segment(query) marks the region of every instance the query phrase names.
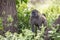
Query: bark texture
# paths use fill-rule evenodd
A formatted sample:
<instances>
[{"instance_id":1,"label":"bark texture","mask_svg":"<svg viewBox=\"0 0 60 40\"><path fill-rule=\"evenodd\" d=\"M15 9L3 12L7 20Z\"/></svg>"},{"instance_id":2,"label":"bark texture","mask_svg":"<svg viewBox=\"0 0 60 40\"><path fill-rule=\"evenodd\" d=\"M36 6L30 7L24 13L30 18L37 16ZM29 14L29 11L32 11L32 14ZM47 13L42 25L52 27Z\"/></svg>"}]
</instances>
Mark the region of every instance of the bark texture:
<instances>
[{"instance_id":1,"label":"bark texture","mask_svg":"<svg viewBox=\"0 0 60 40\"><path fill-rule=\"evenodd\" d=\"M0 0L0 16L2 19L2 23L4 31L4 32L9 31L13 33L16 32L18 32L17 23L17 17L16 4L16 0Z\"/></svg>"}]
</instances>

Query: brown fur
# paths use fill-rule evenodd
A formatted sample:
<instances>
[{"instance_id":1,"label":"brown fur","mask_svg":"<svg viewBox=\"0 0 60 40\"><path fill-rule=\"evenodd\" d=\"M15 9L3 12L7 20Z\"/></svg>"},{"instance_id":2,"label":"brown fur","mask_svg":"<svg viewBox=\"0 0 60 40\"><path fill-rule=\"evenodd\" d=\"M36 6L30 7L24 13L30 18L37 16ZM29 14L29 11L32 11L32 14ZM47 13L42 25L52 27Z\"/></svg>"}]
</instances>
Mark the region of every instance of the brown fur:
<instances>
[{"instance_id":1,"label":"brown fur","mask_svg":"<svg viewBox=\"0 0 60 40\"><path fill-rule=\"evenodd\" d=\"M32 31L34 32L35 28L34 28L36 25L39 30L41 25L42 27L42 23L44 26L47 26L47 22L46 18L43 14L39 13L39 11L35 9L33 10L32 10L30 18L30 23L32 27Z\"/></svg>"},{"instance_id":2,"label":"brown fur","mask_svg":"<svg viewBox=\"0 0 60 40\"><path fill-rule=\"evenodd\" d=\"M56 28L58 24L59 28L58 27L57 32L60 32L60 14L59 17L54 21L53 26L54 27Z\"/></svg>"}]
</instances>

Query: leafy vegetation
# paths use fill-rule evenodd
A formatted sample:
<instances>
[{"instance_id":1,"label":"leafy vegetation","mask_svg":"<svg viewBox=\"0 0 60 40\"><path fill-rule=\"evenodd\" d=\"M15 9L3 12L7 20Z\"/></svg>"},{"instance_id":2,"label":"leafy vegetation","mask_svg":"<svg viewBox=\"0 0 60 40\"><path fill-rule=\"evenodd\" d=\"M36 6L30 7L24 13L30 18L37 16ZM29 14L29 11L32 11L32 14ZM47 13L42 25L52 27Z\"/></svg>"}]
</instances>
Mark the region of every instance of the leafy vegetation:
<instances>
[{"instance_id":1,"label":"leafy vegetation","mask_svg":"<svg viewBox=\"0 0 60 40\"><path fill-rule=\"evenodd\" d=\"M15 33L13 34L9 32L6 32L5 35L7 37L4 37L0 35L0 40L43 40L42 36L45 36L43 35L44 33L44 29L46 28L42 26L42 30L40 31L38 31L37 36L33 36L36 34L31 32L31 27L29 23L30 14L31 10L29 10L27 5L28 1L29 0L16 0L16 6L17 10L18 22L18 27L21 33L20 34ZM53 40L60 40L60 33L56 33L56 29L58 28L54 29L56 28L52 28L52 23L55 21L56 17L57 19L60 14L60 2L57 2L60 0L57 1L56 0L52 1L52 4L46 9L41 10L43 11L43 12L46 16L48 23L48 27L51 27L52 29L50 32L49 36L53 36L51 37L55 39ZM12 21L13 21L12 17L10 15L9 18L7 20L11 22ZM2 19L0 17L0 27L2 27ZM23 32L21 32L21 31L22 31Z\"/></svg>"}]
</instances>

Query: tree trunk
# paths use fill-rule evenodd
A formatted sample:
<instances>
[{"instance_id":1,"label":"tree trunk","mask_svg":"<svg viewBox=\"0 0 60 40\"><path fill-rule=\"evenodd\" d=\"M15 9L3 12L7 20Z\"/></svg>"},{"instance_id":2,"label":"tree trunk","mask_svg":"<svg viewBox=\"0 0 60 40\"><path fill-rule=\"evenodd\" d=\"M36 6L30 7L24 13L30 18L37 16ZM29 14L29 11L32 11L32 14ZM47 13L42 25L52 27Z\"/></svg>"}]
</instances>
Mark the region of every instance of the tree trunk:
<instances>
[{"instance_id":1,"label":"tree trunk","mask_svg":"<svg viewBox=\"0 0 60 40\"><path fill-rule=\"evenodd\" d=\"M4 30L4 32L9 31L13 33L16 32L18 32L17 25L17 17L16 4L16 0L0 0L0 17L2 18L2 22Z\"/></svg>"}]
</instances>

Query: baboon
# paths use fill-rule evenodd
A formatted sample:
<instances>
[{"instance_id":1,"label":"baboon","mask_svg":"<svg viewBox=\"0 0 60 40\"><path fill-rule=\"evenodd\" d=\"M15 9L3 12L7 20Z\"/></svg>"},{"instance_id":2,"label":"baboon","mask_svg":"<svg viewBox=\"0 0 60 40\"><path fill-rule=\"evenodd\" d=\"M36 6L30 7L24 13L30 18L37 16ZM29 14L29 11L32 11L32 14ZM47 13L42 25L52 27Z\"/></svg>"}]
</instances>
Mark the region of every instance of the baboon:
<instances>
[{"instance_id":1,"label":"baboon","mask_svg":"<svg viewBox=\"0 0 60 40\"><path fill-rule=\"evenodd\" d=\"M47 21L45 15L40 13L38 10L34 9L35 10L32 10L30 18L30 23L32 27L32 32L35 32L35 27L39 29L40 30L42 28L39 28L43 25L42 24L45 26L47 26Z\"/></svg>"},{"instance_id":2,"label":"baboon","mask_svg":"<svg viewBox=\"0 0 60 40\"><path fill-rule=\"evenodd\" d=\"M60 32L60 14L59 17L54 21L53 26L54 27L56 28L58 24L59 27L56 32Z\"/></svg>"},{"instance_id":3,"label":"baboon","mask_svg":"<svg viewBox=\"0 0 60 40\"><path fill-rule=\"evenodd\" d=\"M55 20L53 24L54 24L55 27L58 23L60 26L60 14L59 17Z\"/></svg>"},{"instance_id":4,"label":"baboon","mask_svg":"<svg viewBox=\"0 0 60 40\"><path fill-rule=\"evenodd\" d=\"M46 40L54 40L54 38L51 38L54 36L49 36L49 31L53 30L52 29L48 27L46 27L44 33L43 39Z\"/></svg>"}]
</instances>

